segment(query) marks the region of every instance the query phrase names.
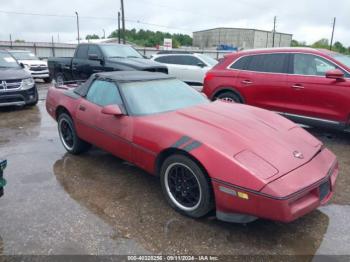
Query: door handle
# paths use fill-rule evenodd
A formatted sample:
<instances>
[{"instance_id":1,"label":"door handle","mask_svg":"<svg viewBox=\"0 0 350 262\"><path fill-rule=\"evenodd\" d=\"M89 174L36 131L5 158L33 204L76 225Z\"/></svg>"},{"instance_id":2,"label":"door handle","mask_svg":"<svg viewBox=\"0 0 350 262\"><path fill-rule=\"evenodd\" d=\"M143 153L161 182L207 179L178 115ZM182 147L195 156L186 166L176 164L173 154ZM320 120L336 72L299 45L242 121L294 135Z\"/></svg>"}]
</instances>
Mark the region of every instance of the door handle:
<instances>
[{"instance_id":1,"label":"door handle","mask_svg":"<svg viewBox=\"0 0 350 262\"><path fill-rule=\"evenodd\" d=\"M244 80L242 81L241 82L241 83L246 85L254 83L252 81L248 80Z\"/></svg>"},{"instance_id":2,"label":"door handle","mask_svg":"<svg viewBox=\"0 0 350 262\"><path fill-rule=\"evenodd\" d=\"M82 105L80 105L79 108L80 111L86 111L86 107Z\"/></svg>"},{"instance_id":3,"label":"door handle","mask_svg":"<svg viewBox=\"0 0 350 262\"><path fill-rule=\"evenodd\" d=\"M306 88L300 84L295 84L291 87L294 89L298 89L297 90Z\"/></svg>"}]
</instances>

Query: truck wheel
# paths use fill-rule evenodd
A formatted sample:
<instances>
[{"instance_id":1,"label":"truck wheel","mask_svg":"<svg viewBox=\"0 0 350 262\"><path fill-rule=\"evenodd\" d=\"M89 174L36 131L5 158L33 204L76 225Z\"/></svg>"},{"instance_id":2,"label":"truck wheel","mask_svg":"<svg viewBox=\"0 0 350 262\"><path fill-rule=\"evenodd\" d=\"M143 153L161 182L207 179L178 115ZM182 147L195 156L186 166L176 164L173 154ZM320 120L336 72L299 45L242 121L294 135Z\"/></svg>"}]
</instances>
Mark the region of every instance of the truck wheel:
<instances>
[{"instance_id":1,"label":"truck wheel","mask_svg":"<svg viewBox=\"0 0 350 262\"><path fill-rule=\"evenodd\" d=\"M65 77L64 77L63 73L57 73L55 77L55 80L58 85L63 85L65 81Z\"/></svg>"},{"instance_id":2,"label":"truck wheel","mask_svg":"<svg viewBox=\"0 0 350 262\"><path fill-rule=\"evenodd\" d=\"M216 98L217 99L223 100L227 102L242 103L243 103L243 102L239 96L233 92L229 91L225 92L224 92L218 95Z\"/></svg>"},{"instance_id":3,"label":"truck wheel","mask_svg":"<svg viewBox=\"0 0 350 262\"><path fill-rule=\"evenodd\" d=\"M214 199L209 181L207 177L196 163L188 157L181 155L172 155L165 160L161 168L161 173L160 173L162 189L167 200L171 207L172 207L180 213L193 218L197 218L205 216L208 212L212 210L214 206Z\"/></svg>"},{"instance_id":4,"label":"truck wheel","mask_svg":"<svg viewBox=\"0 0 350 262\"><path fill-rule=\"evenodd\" d=\"M58 120L58 128L60 139L63 145L68 152L75 155L80 154L89 150L91 146L90 144L80 139L77 134L74 126L73 121L69 115L65 113L63 113L59 115Z\"/></svg>"}]
</instances>

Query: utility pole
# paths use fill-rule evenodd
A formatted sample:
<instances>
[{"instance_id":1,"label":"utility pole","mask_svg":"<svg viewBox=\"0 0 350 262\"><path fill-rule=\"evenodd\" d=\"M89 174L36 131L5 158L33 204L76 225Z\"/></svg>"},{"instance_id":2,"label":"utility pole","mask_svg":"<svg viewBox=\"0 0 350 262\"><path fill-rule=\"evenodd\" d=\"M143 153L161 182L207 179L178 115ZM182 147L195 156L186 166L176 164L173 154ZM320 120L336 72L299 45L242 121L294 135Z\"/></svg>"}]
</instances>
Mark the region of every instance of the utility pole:
<instances>
[{"instance_id":1,"label":"utility pole","mask_svg":"<svg viewBox=\"0 0 350 262\"><path fill-rule=\"evenodd\" d=\"M121 7L122 23L123 39L123 44L126 44L125 33L125 20L124 5L124 0L121 0Z\"/></svg>"},{"instance_id":2,"label":"utility pole","mask_svg":"<svg viewBox=\"0 0 350 262\"><path fill-rule=\"evenodd\" d=\"M335 28L336 21L336 17L334 17L332 31L331 40L329 49L332 50L333 41Z\"/></svg>"},{"instance_id":3,"label":"utility pole","mask_svg":"<svg viewBox=\"0 0 350 262\"><path fill-rule=\"evenodd\" d=\"M79 15L77 11L75 11L76 16L77 20L77 27L78 41L78 45L80 42L80 37L79 22Z\"/></svg>"},{"instance_id":4,"label":"utility pole","mask_svg":"<svg viewBox=\"0 0 350 262\"><path fill-rule=\"evenodd\" d=\"M276 46L275 45L275 39L276 25L276 21L277 17L275 15L274 20L273 32L272 47Z\"/></svg>"},{"instance_id":5,"label":"utility pole","mask_svg":"<svg viewBox=\"0 0 350 262\"><path fill-rule=\"evenodd\" d=\"M10 47L12 50L13 45L12 40L12 35L11 34L9 35L10 39Z\"/></svg>"},{"instance_id":6,"label":"utility pole","mask_svg":"<svg viewBox=\"0 0 350 262\"><path fill-rule=\"evenodd\" d=\"M121 15L119 11L118 13L118 42L120 45L121 41L121 30L120 25Z\"/></svg>"}]
</instances>

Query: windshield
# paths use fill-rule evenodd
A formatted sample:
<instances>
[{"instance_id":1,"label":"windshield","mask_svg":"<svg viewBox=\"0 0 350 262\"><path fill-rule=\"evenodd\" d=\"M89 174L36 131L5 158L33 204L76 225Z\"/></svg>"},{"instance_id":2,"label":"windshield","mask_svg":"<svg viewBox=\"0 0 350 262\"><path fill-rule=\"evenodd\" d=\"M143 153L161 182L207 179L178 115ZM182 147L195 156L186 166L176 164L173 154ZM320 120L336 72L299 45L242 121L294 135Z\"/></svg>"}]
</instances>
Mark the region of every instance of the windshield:
<instances>
[{"instance_id":1,"label":"windshield","mask_svg":"<svg viewBox=\"0 0 350 262\"><path fill-rule=\"evenodd\" d=\"M215 66L218 62L218 61L208 56L202 54L198 54L198 58L199 57L210 66Z\"/></svg>"},{"instance_id":2,"label":"windshield","mask_svg":"<svg viewBox=\"0 0 350 262\"><path fill-rule=\"evenodd\" d=\"M10 51L11 54L18 60L39 60L33 53L29 52L22 52Z\"/></svg>"},{"instance_id":3,"label":"windshield","mask_svg":"<svg viewBox=\"0 0 350 262\"><path fill-rule=\"evenodd\" d=\"M123 93L132 115L144 115L160 113L170 111L202 104L209 103L209 100L186 84L176 79L167 79L165 80L158 80L138 82L126 83L122 84L121 87Z\"/></svg>"},{"instance_id":4,"label":"windshield","mask_svg":"<svg viewBox=\"0 0 350 262\"><path fill-rule=\"evenodd\" d=\"M9 54L4 52L0 52L0 68L18 68L19 66L16 60Z\"/></svg>"},{"instance_id":5,"label":"windshield","mask_svg":"<svg viewBox=\"0 0 350 262\"><path fill-rule=\"evenodd\" d=\"M135 49L130 46L124 45L101 45L101 48L106 57L111 58L143 58L140 53L138 53Z\"/></svg>"},{"instance_id":6,"label":"windshield","mask_svg":"<svg viewBox=\"0 0 350 262\"><path fill-rule=\"evenodd\" d=\"M337 54L332 54L331 56L339 62L345 65L350 68L350 56L346 55L344 55L336 53Z\"/></svg>"}]
</instances>

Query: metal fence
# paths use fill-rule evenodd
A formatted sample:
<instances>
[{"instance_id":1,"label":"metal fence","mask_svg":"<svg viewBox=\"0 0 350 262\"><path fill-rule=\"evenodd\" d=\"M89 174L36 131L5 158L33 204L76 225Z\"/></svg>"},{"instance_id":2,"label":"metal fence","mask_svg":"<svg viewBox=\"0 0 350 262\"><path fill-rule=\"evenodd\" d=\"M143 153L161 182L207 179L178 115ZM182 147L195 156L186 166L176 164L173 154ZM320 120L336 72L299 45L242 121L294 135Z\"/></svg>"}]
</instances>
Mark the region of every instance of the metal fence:
<instances>
[{"instance_id":1,"label":"metal fence","mask_svg":"<svg viewBox=\"0 0 350 262\"><path fill-rule=\"evenodd\" d=\"M41 58L45 59L49 57L73 57L75 49L77 45L75 44L58 43L50 42L52 43L46 42L20 42L0 41L0 49L7 49L28 50L32 52L37 56ZM205 54L212 57L212 58L217 59L222 58L226 54L231 52L227 51L207 50L203 50L192 48L188 48L184 49L175 49L178 51L186 51L200 53ZM150 57L158 52L159 50L155 48L149 48L135 47L140 53L148 57Z\"/></svg>"}]
</instances>

